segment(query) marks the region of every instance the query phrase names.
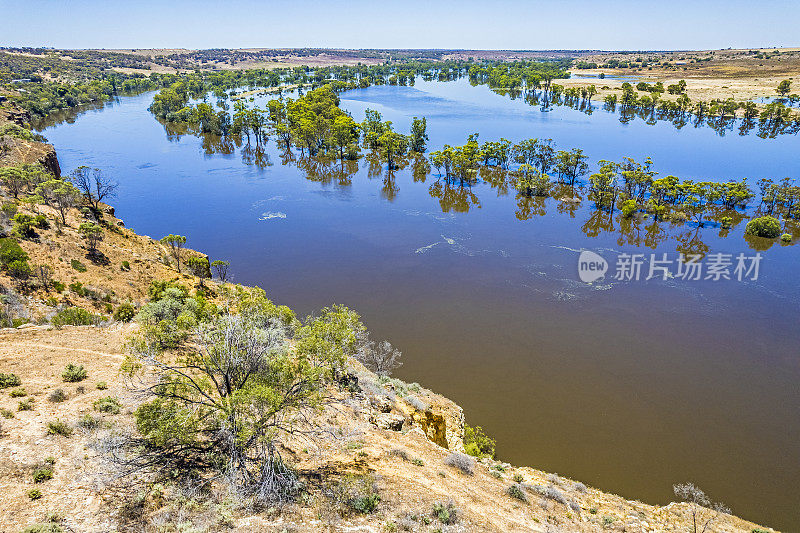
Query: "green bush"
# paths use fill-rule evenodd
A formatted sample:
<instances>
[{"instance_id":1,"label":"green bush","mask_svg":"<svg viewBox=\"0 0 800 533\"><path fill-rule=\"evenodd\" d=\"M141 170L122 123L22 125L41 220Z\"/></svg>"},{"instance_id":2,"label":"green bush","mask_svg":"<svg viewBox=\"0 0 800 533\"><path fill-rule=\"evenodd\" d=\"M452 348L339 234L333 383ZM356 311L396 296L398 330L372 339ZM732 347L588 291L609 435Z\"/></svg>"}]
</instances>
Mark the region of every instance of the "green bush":
<instances>
[{"instance_id":1,"label":"green bush","mask_svg":"<svg viewBox=\"0 0 800 533\"><path fill-rule=\"evenodd\" d=\"M364 514L368 514L375 511L381 498L377 493L373 493L354 497L350 502L350 507L355 511Z\"/></svg>"},{"instance_id":2,"label":"green bush","mask_svg":"<svg viewBox=\"0 0 800 533\"><path fill-rule=\"evenodd\" d=\"M750 220L745 227L745 234L767 238L777 238L781 233L781 226L779 221L773 217L769 216L763 216Z\"/></svg>"},{"instance_id":3,"label":"green bush","mask_svg":"<svg viewBox=\"0 0 800 533\"><path fill-rule=\"evenodd\" d=\"M52 468L48 467L42 467L35 470L32 475L33 481L36 483L41 483L50 480L53 476L53 472Z\"/></svg>"},{"instance_id":4,"label":"green bush","mask_svg":"<svg viewBox=\"0 0 800 533\"><path fill-rule=\"evenodd\" d=\"M0 372L0 389L2 389L15 386L19 386L21 383L20 378L16 375L12 373L6 374Z\"/></svg>"},{"instance_id":5,"label":"green bush","mask_svg":"<svg viewBox=\"0 0 800 533\"><path fill-rule=\"evenodd\" d=\"M69 286L70 291L80 296L85 296L86 294L86 290L83 286L81 282L76 281L76 282L71 283Z\"/></svg>"},{"instance_id":6,"label":"green bush","mask_svg":"<svg viewBox=\"0 0 800 533\"><path fill-rule=\"evenodd\" d=\"M120 402L116 398L110 397L105 397L94 401L93 403L93 407L96 411L113 414L117 414L120 412L121 406Z\"/></svg>"},{"instance_id":7,"label":"green bush","mask_svg":"<svg viewBox=\"0 0 800 533\"><path fill-rule=\"evenodd\" d=\"M788 233L783 233L780 238L782 242L786 242L787 243L792 241L793 239L792 235Z\"/></svg>"},{"instance_id":8,"label":"green bush","mask_svg":"<svg viewBox=\"0 0 800 533\"><path fill-rule=\"evenodd\" d=\"M34 223L36 227L43 229L47 229L51 226L46 216L42 214L34 216Z\"/></svg>"},{"instance_id":9,"label":"green bush","mask_svg":"<svg viewBox=\"0 0 800 533\"><path fill-rule=\"evenodd\" d=\"M63 292L66 287L66 285L62 282L55 280L54 279L51 283L52 288L57 292L59 293Z\"/></svg>"},{"instance_id":10,"label":"green bush","mask_svg":"<svg viewBox=\"0 0 800 533\"><path fill-rule=\"evenodd\" d=\"M85 379L88 375L88 373L82 365L76 365L69 363L62 374L62 379L66 382L79 382Z\"/></svg>"},{"instance_id":11,"label":"green bush","mask_svg":"<svg viewBox=\"0 0 800 533\"><path fill-rule=\"evenodd\" d=\"M55 403L61 403L67 399L67 394L63 390L59 388L50 393L48 397L48 401Z\"/></svg>"},{"instance_id":12,"label":"green bush","mask_svg":"<svg viewBox=\"0 0 800 533\"><path fill-rule=\"evenodd\" d=\"M48 434L53 435L58 435L68 437L72 435L73 429L67 424L59 419L58 420L47 422L47 430Z\"/></svg>"},{"instance_id":13,"label":"green bush","mask_svg":"<svg viewBox=\"0 0 800 533\"><path fill-rule=\"evenodd\" d=\"M125 260L121 262L121 270L124 271L130 271L130 265L129 261Z\"/></svg>"},{"instance_id":14,"label":"green bush","mask_svg":"<svg viewBox=\"0 0 800 533\"><path fill-rule=\"evenodd\" d=\"M97 428L100 424L100 420L94 417L88 413L85 413L79 420L77 424L81 427L85 429L91 430Z\"/></svg>"},{"instance_id":15,"label":"green bush","mask_svg":"<svg viewBox=\"0 0 800 533\"><path fill-rule=\"evenodd\" d=\"M485 434L481 426L472 427L466 424L465 423L463 440L466 454L478 457L484 457L493 458L495 454L496 441Z\"/></svg>"},{"instance_id":16,"label":"green bush","mask_svg":"<svg viewBox=\"0 0 800 533\"><path fill-rule=\"evenodd\" d=\"M133 306L129 303L123 303L117 307L117 308L114 312L113 317L116 321L123 322L130 322L135 315L135 310Z\"/></svg>"},{"instance_id":17,"label":"green bush","mask_svg":"<svg viewBox=\"0 0 800 533\"><path fill-rule=\"evenodd\" d=\"M2 418L11 419L15 417L14 412L6 408L0 408L0 415L4 417Z\"/></svg>"},{"instance_id":18,"label":"green bush","mask_svg":"<svg viewBox=\"0 0 800 533\"><path fill-rule=\"evenodd\" d=\"M515 483L506 488L506 493L510 496L514 498L524 502L528 502L527 495L522 487L519 483Z\"/></svg>"},{"instance_id":19,"label":"green bush","mask_svg":"<svg viewBox=\"0 0 800 533\"><path fill-rule=\"evenodd\" d=\"M17 260L13 261L7 265L6 269L10 276L22 280L27 279L32 275L32 271L29 265L26 261Z\"/></svg>"},{"instance_id":20,"label":"green bush","mask_svg":"<svg viewBox=\"0 0 800 533\"><path fill-rule=\"evenodd\" d=\"M64 533L64 530L61 526L54 522L44 523L36 524L29 526L21 532L23 533Z\"/></svg>"},{"instance_id":21,"label":"green bush","mask_svg":"<svg viewBox=\"0 0 800 533\"><path fill-rule=\"evenodd\" d=\"M71 262L71 267L75 270L82 273L87 271L87 269L85 265L78 260L76 259L72 259Z\"/></svg>"},{"instance_id":22,"label":"green bush","mask_svg":"<svg viewBox=\"0 0 800 533\"><path fill-rule=\"evenodd\" d=\"M454 524L457 520L457 510L452 500L447 503L437 503L433 504L432 513L434 517L444 524Z\"/></svg>"},{"instance_id":23,"label":"green bush","mask_svg":"<svg viewBox=\"0 0 800 533\"><path fill-rule=\"evenodd\" d=\"M41 498L42 494L40 490L36 488L33 488L27 492L27 496L32 500L36 500Z\"/></svg>"},{"instance_id":24,"label":"green bush","mask_svg":"<svg viewBox=\"0 0 800 533\"><path fill-rule=\"evenodd\" d=\"M91 325L95 324L99 321L99 317L90 313L83 308L75 307L71 307L59 311L51 320L51 324L58 328L67 325L79 326L80 325Z\"/></svg>"},{"instance_id":25,"label":"green bush","mask_svg":"<svg viewBox=\"0 0 800 533\"><path fill-rule=\"evenodd\" d=\"M8 238L2 238L0 241L0 267L5 268L11 263L15 261L27 261L29 258L28 254L24 251L14 239Z\"/></svg>"},{"instance_id":26,"label":"green bush","mask_svg":"<svg viewBox=\"0 0 800 533\"><path fill-rule=\"evenodd\" d=\"M99 381L101 382L97 382L96 387L99 390L106 390L108 387L107 383L104 381Z\"/></svg>"},{"instance_id":27,"label":"green bush","mask_svg":"<svg viewBox=\"0 0 800 533\"><path fill-rule=\"evenodd\" d=\"M27 391L23 388L19 388L12 390L10 393L10 397L14 398L27 396Z\"/></svg>"},{"instance_id":28,"label":"green bush","mask_svg":"<svg viewBox=\"0 0 800 533\"><path fill-rule=\"evenodd\" d=\"M18 403L18 411L29 411L33 410L34 406L33 398L28 398L19 402Z\"/></svg>"},{"instance_id":29,"label":"green bush","mask_svg":"<svg viewBox=\"0 0 800 533\"><path fill-rule=\"evenodd\" d=\"M38 225L35 217L29 214L23 213L17 213L13 218L14 225L12 231L14 235L25 238L35 237L36 234L34 228Z\"/></svg>"}]
</instances>

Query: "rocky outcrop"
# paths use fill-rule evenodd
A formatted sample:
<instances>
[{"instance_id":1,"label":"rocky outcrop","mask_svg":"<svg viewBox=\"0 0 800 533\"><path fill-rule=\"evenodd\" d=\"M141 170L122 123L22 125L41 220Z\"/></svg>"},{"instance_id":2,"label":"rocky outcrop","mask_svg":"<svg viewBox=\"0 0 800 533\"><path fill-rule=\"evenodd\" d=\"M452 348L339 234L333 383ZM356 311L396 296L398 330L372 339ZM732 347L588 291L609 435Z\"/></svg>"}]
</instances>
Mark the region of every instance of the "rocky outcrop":
<instances>
[{"instance_id":1,"label":"rocky outcrop","mask_svg":"<svg viewBox=\"0 0 800 533\"><path fill-rule=\"evenodd\" d=\"M420 428L431 441L448 450L463 452L464 448L463 440L464 434L464 416L462 408L447 398L433 393L424 394L424 405L420 405L420 402L411 402L405 400L400 407L411 420L414 425Z\"/></svg>"},{"instance_id":2,"label":"rocky outcrop","mask_svg":"<svg viewBox=\"0 0 800 533\"><path fill-rule=\"evenodd\" d=\"M40 141L22 139L11 135L2 135L0 139L0 166L6 166L24 164L39 164L56 177L61 177L61 171L55 148L51 145ZM0 110L0 128L7 124L13 124L26 128L31 119L30 113L11 104Z\"/></svg>"},{"instance_id":3,"label":"rocky outcrop","mask_svg":"<svg viewBox=\"0 0 800 533\"><path fill-rule=\"evenodd\" d=\"M49 144L36 141L20 139L8 136L0 137L0 166L6 166L24 164L40 164L56 177L61 177L61 171L56 152L53 146Z\"/></svg>"}]
</instances>

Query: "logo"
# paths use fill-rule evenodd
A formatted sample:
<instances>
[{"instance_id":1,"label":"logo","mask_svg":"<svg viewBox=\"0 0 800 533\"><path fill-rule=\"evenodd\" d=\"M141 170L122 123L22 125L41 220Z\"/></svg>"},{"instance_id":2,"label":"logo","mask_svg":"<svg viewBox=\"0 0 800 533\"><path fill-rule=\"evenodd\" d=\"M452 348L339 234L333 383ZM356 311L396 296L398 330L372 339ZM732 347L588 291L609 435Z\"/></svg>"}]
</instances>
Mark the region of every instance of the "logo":
<instances>
[{"instance_id":1,"label":"logo","mask_svg":"<svg viewBox=\"0 0 800 533\"><path fill-rule=\"evenodd\" d=\"M585 250L580 253L578 264L578 272L580 280L586 283L591 283L603 277L608 270L608 263L603 257L592 251Z\"/></svg>"}]
</instances>

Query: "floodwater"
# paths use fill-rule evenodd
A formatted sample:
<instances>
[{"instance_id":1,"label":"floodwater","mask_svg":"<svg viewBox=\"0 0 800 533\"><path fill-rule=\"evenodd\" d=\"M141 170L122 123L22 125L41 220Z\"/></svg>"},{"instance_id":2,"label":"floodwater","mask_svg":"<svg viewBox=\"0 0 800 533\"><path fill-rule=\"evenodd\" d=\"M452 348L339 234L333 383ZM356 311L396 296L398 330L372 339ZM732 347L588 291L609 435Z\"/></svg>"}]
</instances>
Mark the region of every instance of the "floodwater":
<instances>
[{"instance_id":1,"label":"floodwater","mask_svg":"<svg viewBox=\"0 0 800 533\"><path fill-rule=\"evenodd\" d=\"M404 364L395 374L446 395L464 407L467 420L497 439L500 459L570 476L609 491L655 504L672 500L672 483L692 481L743 517L788 530L800 529L797 494L800 478L800 358L798 353L800 288L796 280L800 246L749 244L743 237L744 219L727 234L716 225L654 223L651 219L626 222L595 211L587 201L572 207L554 200L518 200L514 193L483 181L469 188L448 185L434 175L414 177L413 164L391 175L363 158L355 166L291 160L270 140L264 149L170 133L146 111L153 93L129 97L45 129L66 173L81 164L100 167L120 182L119 196L112 202L129 227L157 238L170 233L188 235L188 246L231 261L236 282L261 285L273 299L306 314L334 302L357 309L376 339L387 339L402 350ZM563 106L546 111L462 81L419 83L414 87L374 87L342 94L342 104L359 121L367 108L376 109L406 133L413 116L427 116L431 150L464 142L468 134L478 132L481 139L553 138L558 148L582 147L591 160L651 157L660 173L701 180L780 178L800 175L797 135L765 139L688 126L678 130L669 123L619 122L619 116L597 107L591 115ZM612 280L622 254L656 254L676 261L678 249L753 256L761 249L759 277L725 280L644 279ZM608 277L586 284L578 278L579 251L592 250L610 262Z\"/></svg>"}]
</instances>

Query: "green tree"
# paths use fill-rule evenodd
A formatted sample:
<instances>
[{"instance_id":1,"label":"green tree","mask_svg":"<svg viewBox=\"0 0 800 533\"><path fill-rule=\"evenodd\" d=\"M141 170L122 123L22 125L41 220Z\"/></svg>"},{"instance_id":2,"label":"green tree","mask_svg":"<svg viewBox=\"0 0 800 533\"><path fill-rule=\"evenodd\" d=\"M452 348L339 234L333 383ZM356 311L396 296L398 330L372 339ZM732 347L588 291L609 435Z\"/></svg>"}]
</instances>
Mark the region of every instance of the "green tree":
<instances>
[{"instance_id":1,"label":"green tree","mask_svg":"<svg viewBox=\"0 0 800 533\"><path fill-rule=\"evenodd\" d=\"M178 272L181 273L181 263L183 259L184 251L184 247L186 243L186 236L170 234L161 239L161 243L169 247L169 252L175 261Z\"/></svg>"},{"instance_id":2,"label":"green tree","mask_svg":"<svg viewBox=\"0 0 800 533\"><path fill-rule=\"evenodd\" d=\"M200 286L204 286L204 280L211 278L211 272L208 258L200 256L192 255L187 259L186 264L190 271L200 279Z\"/></svg>"},{"instance_id":3,"label":"green tree","mask_svg":"<svg viewBox=\"0 0 800 533\"><path fill-rule=\"evenodd\" d=\"M66 226L66 215L70 209L77 205L81 197L81 193L72 183L62 180L53 179L43 183L36 191L41 191L40 195L46 198L50 198L53 205L58 211L61 216L62 222Z\"/></svg>"},{"instance_id":4,"label":"green tree","mask_svg":"<svg viewBox=\"0 0 800 533\"><path fill-rule=\"evenodd\" d=\"M776 91L780 96L785 97L790 93L791 87L791 80L782 80L778 85Z\"/></svg>"},{"instance_id":5,"label":"green tree","mask_svg":"<svg viewBox=\"0 0 800 533\"><path fill-rule=\"evenodd\" d=\"M97 245L103 237L103 231L100 225L90 222L85 222L80 224L79 228L79 232L86 242L88 254L93 256L97 254Z\"/></svg>"},{"instance_id":6,"label":"green tree","mask_svg":"<svg viewBox=\"0 0 800 533\"><path fill-rule=\"evenodd\" d=\"M357 141L359 137L359 126L349 115L342 115L335 118L331 128L331 134L332 144L338 149L339 157L342 161L345 157L345 151L349 146Z\"/></svg>"},{"instance_id":7,"label":"green tree","mask_svg":"<svg viewBox=\"0 0 800 533\"><path fill-rule=\"evenodd\" d=\"M586 161L588 158L581 149L573 149L569 151L559 151L556 155L556 162L555 167L561 180L573 187L576 180L580 177L585 175L588 171L588 165Z\"/></svg>"},{"instance_id":8,"label":"green tree","mask_svg":"<svg viewBox=\"0 0 800 533\"><path fill-rule=\"evenodd\" d=\"M20 194L24 193L30 185L30 178L23 166L10 166L0 168L0 181L6 189L14 198L18 198Z\"/></svg>"},{"instance_id":9,"label":"green tree","mask_svg":"<svg viewBox=\"0 0 800 533\"><path fill-rule=\"evenodd\" d=\"M426 131L427 127L427 122L425 117L420 118L416 117L413 117L411 128L410 150L416 153L423 153L426 151L428 136Z\"/></svg>"},{"instance_id":10,"label":"green tree","mask_svg":"<svg viewBox=\"0 0 800 533\"><path fill-rule=\"evenodd\" d=\"M222 260L216 260L211 263L211 267L217 275L217 276L223 284L227 281L228 275L228 271L230 266L230 262Z\"/></svg>"}]
</instances>

